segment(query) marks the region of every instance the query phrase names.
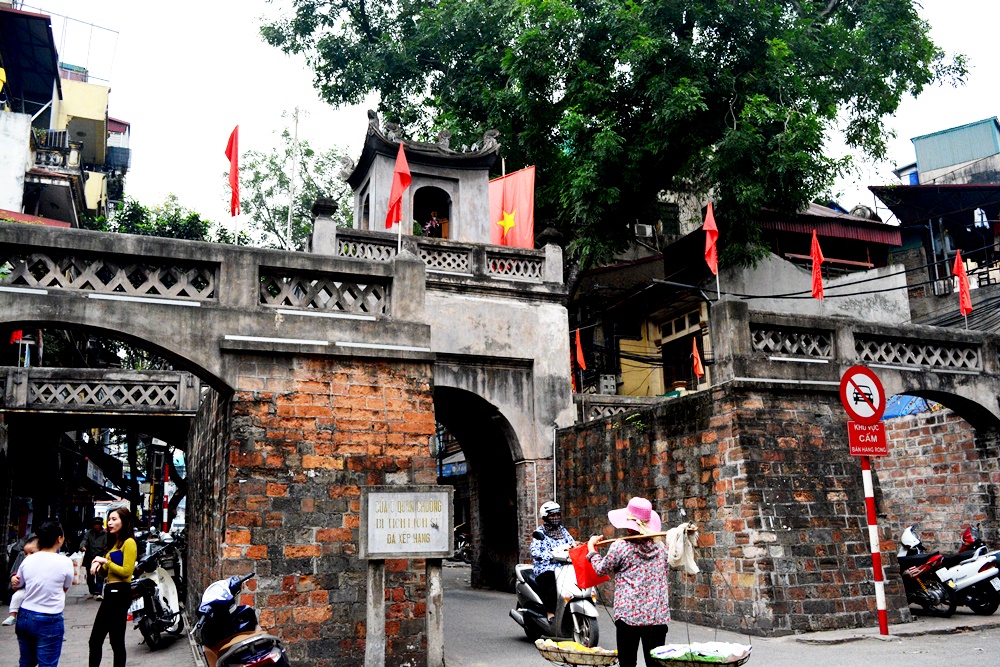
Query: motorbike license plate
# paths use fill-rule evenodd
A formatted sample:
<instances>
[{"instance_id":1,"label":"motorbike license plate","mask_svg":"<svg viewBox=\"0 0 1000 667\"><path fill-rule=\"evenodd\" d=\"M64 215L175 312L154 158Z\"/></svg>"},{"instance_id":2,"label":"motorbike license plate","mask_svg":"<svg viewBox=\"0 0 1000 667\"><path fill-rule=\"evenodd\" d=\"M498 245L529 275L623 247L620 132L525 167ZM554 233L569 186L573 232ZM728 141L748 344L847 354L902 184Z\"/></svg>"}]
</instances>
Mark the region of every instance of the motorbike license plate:
<instances>
[{"instance_id":1,"label":"motorbike license plate","mask_svg":"<svg viewBox=\"0 0 1000 667\"><path fill-rule=\"evenodd\" d=\"M990 580L991 585L993 586L995 590L1000 591L1000 580L996 577L995 577Z\"/></svg>"},{"instance_id":2,"label":"motorbike license plate","mask_svg":"<svg viewBox=\"0 0 1000 667\"><path fill-rule=\"evenodd\" d=\"M144 607L144 602L142 598L138 598L133 600L129 608L128 612L132 613L136 611L141 611Z\"/></svg>"}]
</instances>

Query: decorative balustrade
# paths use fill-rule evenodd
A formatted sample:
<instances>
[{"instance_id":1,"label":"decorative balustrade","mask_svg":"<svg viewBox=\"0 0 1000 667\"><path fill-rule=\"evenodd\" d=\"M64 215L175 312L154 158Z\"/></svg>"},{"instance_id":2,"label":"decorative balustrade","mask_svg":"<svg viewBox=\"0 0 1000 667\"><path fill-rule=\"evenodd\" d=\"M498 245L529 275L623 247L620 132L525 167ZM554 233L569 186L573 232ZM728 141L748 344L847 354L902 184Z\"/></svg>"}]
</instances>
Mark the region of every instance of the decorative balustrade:
<instances>
[{"instance_id":1,"label":"decorative balustrade","mask_svg":"<svg viewBox=\"0 0 1000 667\"><path fill-rule=\"evenodd\" d=\"M931 341L870 336L855 333L855 352L859 362L869 364L878 364L911 368L979 372L983 370L982 350L980 345L938 341Z\"/></svg>"},{"instance_id":2,"label":"decorative balustrade","mask_svg":"<svg viewBox=\"0 0 1000 667\"><path fill-rule=\"evenodd\" d=\"M614 416L638 409L659 405L669 400L665 397L640 397L596 394L574 394L574 399L577 409L577 422L591 421Z\"/></svg>"},{"instance_id":3,"label":"decorative balustrade","mask_svg":"<svg viewBox=\"0 0 1000 667\"><path fill-rule=\"evenodd\" d=\"M218 279L218 265L214 264L126 257L103 256L72 252L65 253L54 250L25 252L9 246L0 246L0 286L84 291L104 295L123 295L137 297L167 297L171 299L202 301L215 299Z\"/></svg>"},{"instance_id":4,"label":"decorative balustrade","mask_svg":"<svg viewBox=\"0 0 1000 667\"><path fill-rule=\"evenodd\" d=\"M201 396L200 381L190 373L175 371L128 371L58 368L0 368L0 406L8 410L132 413L148 414L177 413L193 414L197 411Z\"/></svg>"},{"instance_id":5,"label":"decorative balustrade","mask_svg":"<svg viewBox=\"0 0 1000 667\"><path fill-rule=\"evenodd\" d=\"M404 236L402 240L403 247L416 255L425 263L428 274L436 274L526 282L542 284L547 281L546 266L547 258L544 250L511 248L473 244L421 237ZM396 256L399 240L391 234L350 229L337 229L335 246L338 256L379 261L390 261ZM561 280L561 264L559 270Z\"/></svg>"},{"instance_id":6,"label":"decorative balustrade","mask_svg":"<svg viewBox=\"0 0 1000 667\"><path fill-rule=\"evenodd\" d=\"M262 268L260 275L260 303L267 306L296 308L331 313L374 315L388 315L390 289L387 281L358 282L357 278L342 277L312 273Z\"/></svg>"},{"instance_id":7,"label":"decorative balustrade","mask_svg":"<svg viewBox=\"0 0 1000 667\"><path fill-rule=\"evenodd\" d=\"M755 350L771 355L776 356L829 359L833 357L834 346L833 344L834 332L827 330L812 330L775 327L757 323L751 323L750 328L752 345Z\"/></svg>"}]
</instances>

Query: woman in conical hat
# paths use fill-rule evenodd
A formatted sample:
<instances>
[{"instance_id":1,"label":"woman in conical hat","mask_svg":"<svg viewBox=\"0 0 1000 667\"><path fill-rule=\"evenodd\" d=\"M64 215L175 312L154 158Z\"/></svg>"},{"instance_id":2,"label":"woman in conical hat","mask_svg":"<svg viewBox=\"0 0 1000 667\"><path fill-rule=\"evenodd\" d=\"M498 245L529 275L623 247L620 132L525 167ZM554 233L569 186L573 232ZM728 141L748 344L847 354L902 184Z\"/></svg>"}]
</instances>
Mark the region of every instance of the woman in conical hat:
<instances>
[{"instance_id":1,"label":"woman in conical hat","mask_svg":"<svg viewBox=\"0 0 1000 667\"><path fill-rule=\"evenodd\" d=\"M616 541L612 543L606 555L601 556L595 547L600 536L592 536L588 543L588 556L597 574L613 576L615 580L614 613L620 667L636 667L638 649L641 641L646 667L656 666L649 654L650 650L664 644L670 618L667 573L669 569L667 547L655 538ZM632 535L646 535L660 532L661 522L650 501L634 496L626 507L608 512L609 521L614 527L626 530Z\"/></svg>"}]
</instances>

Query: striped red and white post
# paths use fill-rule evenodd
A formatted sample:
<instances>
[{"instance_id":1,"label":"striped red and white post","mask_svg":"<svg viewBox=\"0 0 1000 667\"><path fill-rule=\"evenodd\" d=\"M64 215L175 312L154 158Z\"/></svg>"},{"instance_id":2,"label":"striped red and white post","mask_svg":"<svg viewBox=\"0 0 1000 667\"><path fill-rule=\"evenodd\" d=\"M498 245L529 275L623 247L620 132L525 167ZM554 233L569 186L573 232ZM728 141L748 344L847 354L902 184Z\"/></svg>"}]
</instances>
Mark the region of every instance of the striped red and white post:
<instances>
[{"instance_id":1,"label":"striped red and white post","mask_svg":"<svg viewBox=\"0 0 1000 667\"><path fill-rule=\"evenodd\" d=\"M164 464L163 483L164 487L163 492L163 515L162 519L163 523L163 532L165 533L169 532L168 512L169 502L167 491L167 484L169 480L169 464Z\"/></svg>"},{"instance_id":2,"label":"striped red and white post","mask_svg":"<svg viewBox=\"0 0 1000 667\"><path fill-rule=\"evenodd\" d=\"M874 490L869 456L860 456L862 471L870 546L873 569L877 611L879 624L880 634L884 636L889 635L884 584L884 577L881 556L880 539L877 524L877 518L874 497Z\"/></svg>"}]
</instances>

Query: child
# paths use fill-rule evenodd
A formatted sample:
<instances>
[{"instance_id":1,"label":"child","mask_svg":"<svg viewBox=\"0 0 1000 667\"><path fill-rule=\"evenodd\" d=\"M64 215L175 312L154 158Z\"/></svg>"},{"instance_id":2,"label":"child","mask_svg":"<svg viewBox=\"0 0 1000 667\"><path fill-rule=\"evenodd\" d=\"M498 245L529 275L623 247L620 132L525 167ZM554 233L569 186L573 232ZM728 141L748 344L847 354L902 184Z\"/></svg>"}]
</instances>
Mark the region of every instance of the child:
<instances>
[{"instance_id":1,"label":"child","mask_svg":"<svg viewBox=\"0 0 1000 667\"><path fill-rule=\"evenodd\" d=\"M23 557L19 557L15 564L14 573L11 577L11 584L15 587L19 586L21 582L19 581L15 570L23 559L38 551L38 545L37 536L33 535L29 535L23 546ZM20 605L26 594L24 587L18 589L13 593L9 607L9 616L0 625L7 626L15 625L17 615Z\"/></svg>"}]
</instances>

